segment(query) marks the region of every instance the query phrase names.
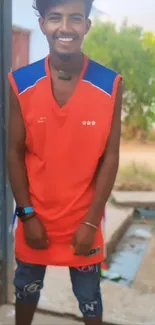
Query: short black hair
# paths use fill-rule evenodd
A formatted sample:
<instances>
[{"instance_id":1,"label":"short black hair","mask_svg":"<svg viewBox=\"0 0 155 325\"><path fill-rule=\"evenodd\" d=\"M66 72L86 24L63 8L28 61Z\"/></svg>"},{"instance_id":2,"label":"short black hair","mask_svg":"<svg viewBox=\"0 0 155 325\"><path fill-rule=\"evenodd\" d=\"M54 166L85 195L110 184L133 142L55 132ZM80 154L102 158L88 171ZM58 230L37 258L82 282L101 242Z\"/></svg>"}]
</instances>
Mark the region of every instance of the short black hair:
<instances>
[{"instance_id":1,"label":"short black hair","mask_svg":"<svg viewBox=\"0 0 155 325\"><path fill-rule=\"evenodd\" d=\"M34 0L33 8L38 12L40 16L44 17L46 12L47 11L49 7L54 6L52 7L63 4L68 0ZM88 18L90 14L92 6L94 0L81 0L84 1L85 6L85 10L86 18Z\"/></svg>"}]
</instances>

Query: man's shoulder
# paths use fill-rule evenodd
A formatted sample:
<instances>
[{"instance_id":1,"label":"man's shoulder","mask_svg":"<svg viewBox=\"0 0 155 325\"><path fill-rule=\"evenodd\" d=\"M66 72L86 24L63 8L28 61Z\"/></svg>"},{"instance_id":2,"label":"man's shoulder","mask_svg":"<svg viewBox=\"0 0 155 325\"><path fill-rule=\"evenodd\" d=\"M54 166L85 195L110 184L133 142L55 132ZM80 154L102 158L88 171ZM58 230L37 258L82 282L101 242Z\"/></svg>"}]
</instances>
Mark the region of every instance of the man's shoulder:
<instances>
[{"instance_id":1,"label":"man's shoulder","mask_svg":"<svg viewBox=\"0 0 155 325\"><path fill-rule=\"evenodd\" d=\"M109 95L112 95L113 86L116 78L119 74L119 73L113 70L108 67L97 62L91 59L89 59L89 63L88 66L84 79L87 82L89 82Z\"/></svg>"},{"instance_id":2,"label":"man's shoulder","mask_svg":"<svg viewBox=\"0 0 155 325\"><path fill-rule=\"evenodd\" d=\"M107 66L100 63L94 60L90 59L89 58L89 63L92 68L97 70L97 72L101 71L101 73L106 72L112 73L116 75L118 74L118 72L108 67Z\"/></svg>"},{"instance_id":3,"label":"man's shoulder","mask_svg":"<svg viewBox=\"0 0 155 325\"><path fill-rule=\"evenodd\" d=\"M45 77L46 77L45 58L30 64L22 67L18 69L13 71L12 74L18 88L19 93L21 93L23 92L27 89L32 87L40 80Z\"/></svg>"}]
</instances>

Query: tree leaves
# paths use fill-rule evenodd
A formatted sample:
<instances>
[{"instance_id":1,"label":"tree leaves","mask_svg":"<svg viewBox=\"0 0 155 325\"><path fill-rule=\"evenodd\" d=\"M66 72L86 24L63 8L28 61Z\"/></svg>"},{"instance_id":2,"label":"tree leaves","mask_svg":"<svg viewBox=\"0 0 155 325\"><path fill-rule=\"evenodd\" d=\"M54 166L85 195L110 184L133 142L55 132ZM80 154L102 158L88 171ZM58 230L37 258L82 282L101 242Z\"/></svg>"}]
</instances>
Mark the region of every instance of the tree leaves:
<instances>
[{"instance_id":1,"label":"tree leaves","mask_svg":"<svg viewBox=\"0 0 155 325\"><path fill-rule=\"evenodd\" d=\"M134 130L130 133L136 137L136 131L139 137L140 132L147 137L147 133L151 131L155 116L155 104L153 106L155 94L155 36L151 33L144 33L142 28L135 26L129 27L125 19L119 31L114 24L108 22L108 23L97 22L92 28L92 29L86 38L84 44L84 51L93 59L104 65L109 67L117 71L123 75L125 85L124 108L124 125L126 125L127 129Z\"/></svg>"}]
</instances>

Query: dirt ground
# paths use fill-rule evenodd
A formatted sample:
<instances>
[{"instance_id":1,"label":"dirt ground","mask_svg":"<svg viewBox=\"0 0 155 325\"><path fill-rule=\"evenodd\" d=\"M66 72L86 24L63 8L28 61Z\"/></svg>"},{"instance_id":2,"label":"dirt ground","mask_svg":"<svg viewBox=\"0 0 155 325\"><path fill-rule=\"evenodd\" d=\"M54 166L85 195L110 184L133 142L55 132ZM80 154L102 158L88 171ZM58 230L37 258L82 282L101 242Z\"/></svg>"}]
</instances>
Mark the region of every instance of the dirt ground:
<instances>
[{"instance_id":1,"label":"dirt ground","mask_svg":"<svg viewBox=\"0 0 155 325\"><path fill-rule=\"evenodd\" d=\"M144 164L148 165L151 169L155 170L155 143L153 144L142 144L131 142L129 143L121 142L120 155L120 167L124 166L127 164L131 164L129 163L134 162L138 164Z\"/></svg>"}]
</instances>

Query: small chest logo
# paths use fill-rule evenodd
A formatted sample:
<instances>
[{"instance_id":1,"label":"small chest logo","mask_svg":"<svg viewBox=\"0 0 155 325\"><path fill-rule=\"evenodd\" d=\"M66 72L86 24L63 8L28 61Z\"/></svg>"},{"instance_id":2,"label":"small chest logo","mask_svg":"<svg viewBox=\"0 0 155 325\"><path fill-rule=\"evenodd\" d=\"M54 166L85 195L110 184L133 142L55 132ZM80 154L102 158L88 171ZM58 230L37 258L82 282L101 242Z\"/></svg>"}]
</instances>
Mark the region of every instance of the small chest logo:
<instances>
[{"instance_id":1,"label":"small chest logo","mask_svg":"<svg viewBox=\"0 0 155 325\"><path fill-rule=\"evenodd\" d=\"M82 125L85 126L95 126L96 125L96 121L92 121L88 120L89 121L82 121Z\"/></svg>"},{"instance_id":2,"label":"small chest logo","mask_svg":"<svg viewBox=\"0 0 155 325\"><path fill-rule=\"evenodd\" d=\"M40 123L46 123L44 122L48 119L45 117L40 117L37 122Z\"/></svg>"}]
</instances>

